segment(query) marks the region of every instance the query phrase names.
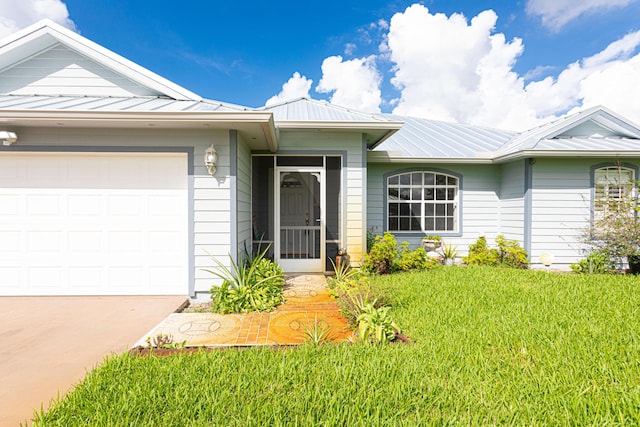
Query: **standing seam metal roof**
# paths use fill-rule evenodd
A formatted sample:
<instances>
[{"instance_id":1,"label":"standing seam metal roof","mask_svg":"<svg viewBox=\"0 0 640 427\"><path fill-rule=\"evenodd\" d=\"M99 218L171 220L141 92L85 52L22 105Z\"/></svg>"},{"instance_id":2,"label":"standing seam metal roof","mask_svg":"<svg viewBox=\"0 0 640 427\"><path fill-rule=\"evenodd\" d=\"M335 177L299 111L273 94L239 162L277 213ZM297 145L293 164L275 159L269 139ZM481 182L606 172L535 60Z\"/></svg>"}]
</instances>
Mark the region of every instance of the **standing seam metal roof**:
<instances>
[{"instance_id":1,"label":"standing seam metal roof","mask_svg":"<svg viewBox=\"0 0 640 427\"><path fill-rule=\"evenodd\" d=\"M425 158L429 157L440 158L468 158L475 157L480 153L493 152L510 140L517 133L511 132L470 126L461 124L449 123L417 118L386 115L390 119L404 121L404 125L398 132L391 136L373 151L400 151L406 157Z\"/></svg>"},{"instance_id":2,"label":"standing seam metal roof","mask_svg":"<svg viewBox=\"0 0 640 427\"><path fill-rule=\"evenodd\" d=\"M0 95L0 110L53 110L96 111L166 111L170 112L191 111L219 111L223 112L250 111L251 109L242 106L207 100L198 101L186 100L178 100L162 97L127 97L57 96L27 95Z\"/></svg>"}]
</instances>

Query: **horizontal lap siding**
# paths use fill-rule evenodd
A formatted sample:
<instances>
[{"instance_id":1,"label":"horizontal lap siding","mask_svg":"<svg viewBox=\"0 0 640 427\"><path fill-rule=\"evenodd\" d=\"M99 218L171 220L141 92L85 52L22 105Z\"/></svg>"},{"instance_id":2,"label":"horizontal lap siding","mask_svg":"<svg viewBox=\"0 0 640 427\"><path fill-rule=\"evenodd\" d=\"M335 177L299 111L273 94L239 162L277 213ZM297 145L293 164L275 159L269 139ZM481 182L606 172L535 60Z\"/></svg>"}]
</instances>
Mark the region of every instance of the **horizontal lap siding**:
<instances>
[{"instance_id":1,"label":"horizontal lap siding","mask_svg":"<svg viewBox=\"0 0 640 427\"><path fill-rule=\"evenodd\" d=\"M192 260L195 292L205 292L209 290L214 281L210 273L206 273L201 269L210 268L213 264L208 254L215 256L226 262L230 251L230 215L229 158L229 133L225 130L218 131L178 130L165 129L159 130L119 129L78 129L18 128L14 131L20 135L20 144L26 146L36 146L49 147L64 146L66 151L73 151L73 147L114 147L113 151L126 153L130 147L149 147L151 152L157 147L186 147L194 149L193 162L193 234L188 238L192 245ZM210 177L203 161L205 150L213 143L218 153L218 168L214 177Z\"/></svg>"},{"instance_id":2,"label":"horizontal lap siding","mask_svg":"<svg viewBox=\"0 0 640 427\"><path fill-rule=\"evenodd\" d=\"M582 240L590 219L591 177L591 167L602 162L599 160L577 159L537 159L532 166L531 261L538 265L540 253L548 252L554 255L554 265L558 268L568 268L569 264L573 263L584 256L584 244Z\"/></svg>"},{"instance_id":3,"label":"horizontal lap siding","mask_svg":"<svg viewBox=\"0 0 640 427\"><path fill-rule=\"evenodd\" d=\"M237 148L237 230L238 235L237 238L238 252L242 253L246 247L250 251L252 246L251 195L251 152L248 146L244 141L239 140Z\"/></svg>"},{"instance_id":4,"label":"horizontal lap siding","mask_svg":"<svg viewBox=\"0 0 640 427\"><path fill-rule=\"evenodd\" d=\"M492 241L498 233L498 174L495 166L485 165L427 165L369 164L368 170L367 197L367 229L377 234L381 234L386 228L384 221L384 211L386 207L386 200L383 178L384 174L402 170L425 170L432 169L449 171L462 176L461 206L462 212L462 236L455 235L447 236L447 233L430 233L442 235L445 242L457 246L459 256L465 256L468 250L468 245L476 241L479 236L484 235ZM407 234L398 234L397 241L408 241L413 247L417 247L425 233Z\"/></svg>"},{"instance_id":5,"label":"horizontal lap siding","mask_svg":"<svg viewBox=\"0 0 640 427\"><path fill-rule=\"evenodd\" d=\"M17 95L27 95L36 94L57 96L61 95L100 96L153 96L157 93L130 80L59 44L1 73L0 84L0 93L11 93Z\"/></svg>"},{"instance_id":6,"label":"horizontal lap siding","mask_svg":"<svg viewBox=\"0 0 640 427\"><path fill-rule=\"evenodd\" d=\"M281 131L280 138L280 152L288 152L303 155L306 150L313 154L346 154L346 169L343 161L343 177L342 190L346 189L346 194L342 194L342 220L343 224L342 241L348 252L354 264L358 264L363 258L364 234L364 210L363 201L364 171L363 167L362 134L353 132L315 132Z\"/></svg>"},{"instance_id":7,"label":"horizontal lap siding","mask_svg":"<svg viewBox=\"0 0 640 427\"><path fill-rule=\"evenodd\" d=\"M524 207L524 190L525 186L524 161L520 161L511 163L500 165L500 200L499 204L500 208L500 232L508 239L516 240L522 246L524 246L524 220L525 216Z\"/></svg>"}]
</instances>

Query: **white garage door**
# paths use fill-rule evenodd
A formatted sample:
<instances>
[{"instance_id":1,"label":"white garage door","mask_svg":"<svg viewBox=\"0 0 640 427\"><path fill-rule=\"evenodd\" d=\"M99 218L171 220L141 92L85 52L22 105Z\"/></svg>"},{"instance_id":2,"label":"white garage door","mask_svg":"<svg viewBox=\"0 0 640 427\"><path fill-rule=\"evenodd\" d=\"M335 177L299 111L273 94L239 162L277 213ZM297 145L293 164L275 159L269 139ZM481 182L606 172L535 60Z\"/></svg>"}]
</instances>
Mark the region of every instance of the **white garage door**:
<instances>
[{"instance_id":1,"label":"white garage door","mask_svg":"<svg viewBox=\"0 0 640 427\"><path fill-rule=\"evenodd\" d=\"M123 295L188 294L188 211L187 154L39 153L0 153L0 295Z\"/></svg>"}]
</instances>

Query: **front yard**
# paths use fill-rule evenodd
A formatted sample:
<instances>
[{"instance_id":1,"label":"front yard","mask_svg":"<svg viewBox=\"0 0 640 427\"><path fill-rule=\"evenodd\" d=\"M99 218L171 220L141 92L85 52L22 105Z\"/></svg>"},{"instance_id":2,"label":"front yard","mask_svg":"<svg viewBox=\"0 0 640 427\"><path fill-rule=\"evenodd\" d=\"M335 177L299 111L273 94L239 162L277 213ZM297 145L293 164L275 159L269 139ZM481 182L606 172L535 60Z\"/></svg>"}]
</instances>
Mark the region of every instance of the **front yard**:
<instances>
[{"instance_id":1,"label":"front yard","mask_svg":"<svg viewBox=\"0 0 640 427\"><path fill-rule=\"evenodd\" d=\"M304 346L298 348L231 350L156 358L142 358L126 354L111 358L87 376L70 395L36 419L36 425L56 426L91 425L181 426L218 425L232 426L293 425L490 425L638 425L640 421L640 276L563 275L507 269L442 267L425 272L376 277L373 284L392 296L392 317L415 344Z\"/></svg>"}]
</instances>

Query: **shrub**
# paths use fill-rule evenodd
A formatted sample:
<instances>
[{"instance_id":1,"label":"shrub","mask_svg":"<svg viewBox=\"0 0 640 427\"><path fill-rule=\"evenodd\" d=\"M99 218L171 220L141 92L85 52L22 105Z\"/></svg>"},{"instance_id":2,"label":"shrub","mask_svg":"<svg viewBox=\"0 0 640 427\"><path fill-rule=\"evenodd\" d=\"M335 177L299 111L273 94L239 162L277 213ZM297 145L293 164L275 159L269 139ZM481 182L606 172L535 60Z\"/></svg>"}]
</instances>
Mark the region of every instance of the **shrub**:
<instances>
[{"instance_id":1,"label":"shrub","mask_svg":"<svg viewBox=\"0 0 640 427\"><path fill-rule=\"evenodd\" d=\"M569 265L574 273L581 274L605 274L610 273L615 270L615 264L606 252L595 251L589 254L586 258L581 260L577 263Z\"/></svg>"},{"instance_id":2,"label":"shrub","mask_svg":"<svg viewBox=\"0 0 640 427\"><path fill-rule=\"evenodd\" d=\"M268 248L252 257L245 251L244 260L237 264L230 258L231 269L217 259L213 258L218 267L214 270L205 270L222 279L223 283L219 286L213 286L210 291L212 303L212 311L225 314L230 313L240 313L254 311L270 311L283 302L284 298L282 294L284 283L284 272L277 264L265 257Z\"/></svg>"},{"instance_id":3,"label":"shrub","mask_svg":"<svg viewBox=\"0 0 640 427\"><path fill-rule=\"evenodd\" d=\"M374 242L369 252L365 257L362 267L365 271L378 274L388 274L393 272L395 267L395 261L398 255L398 247L397 242L393 234L389 232L385 232L382 236L375 236Z\"/></svg>"},{"instance_id":4,"label":"shrub","mask_svg":"<svg viewBox=\"0 0 640 427\"><path fill-rule=\"evenodd\" d=\"M613 261L623 261L625 257L640 254L640 225L639 214L640 210L638 194L634 189L638 187L638 181L634 181L625 186L619 188L616 195L607 193L601 198L597 199L593 202L599 207L588 227L583 230L583 240L597 253L606 254L607 258Z\"/></svg>"},{"instance_id":5,"label":"shrub","mask_svg":"<svg viewBox=\"0 0 640 427\"><path fill-rule=\"evenodd\" d=\"M395 271L421 270L433 268L438 264L437 260L427 257L426 251L422 248L418 248L412 251L409 246L409 242L402 242L399 248L393 233L385 232L383 236L376 236L371 249L365 257L362 269L367 272L378 274L389 274Z\"/></svg>"},{"instance_id":6,"label":"shrub","mask_svg":"<svg viewBox=\"0 0 640 427\"><path fill-rule=\"evenodd\" d=\"M469 246L469 251L467 256L463 258L463 262L468 265L481 265L494 266L498 265L498 255L497 250L488 248L486 238L485 236L480 236L477 241Z\"/></svg>"},{"instance_id":7,"label":"shrub","mask_svg":"<svg viewBox=\"0 0 640 427\"><path fill-rule=\"evenodd\" d=\"M527 253L524 249L520 247L517 241L507 239L501 234L496 237L495 241L498 246L498 264L506 267L526 269L529 263L527 257Z\"/></svg>"},{"instance_id":8,"label":"shrub","mask_svg":"<svg viewBox=\"0 0 640 427\"><path fill-rule=\"evenodd\" d=\"M473 244L469 246L469 251L468 256L463 258L463 262L468 265L503 266L513 268L527 268L529 263L527 259L527 252L518 245L517 241L507 239L502 235L498 235L495 240L498 248L489 248L487 244L486 237L482 236Z\"/></svg>"},{"instance_id":9,"label":"shrub","mask_svg":"<svg viewBox=\"0 0 640 427\"><path fill-rule=\"evenodd\" d=\"M399 251L398 259L396 261L396 270L406 271L413 270L421 270L434 268L438 264L436 260L432 258L428 258L424 248L418 248L412 251L410 250L408 242L402 242Z\"/></svg>"}]
</instances>

